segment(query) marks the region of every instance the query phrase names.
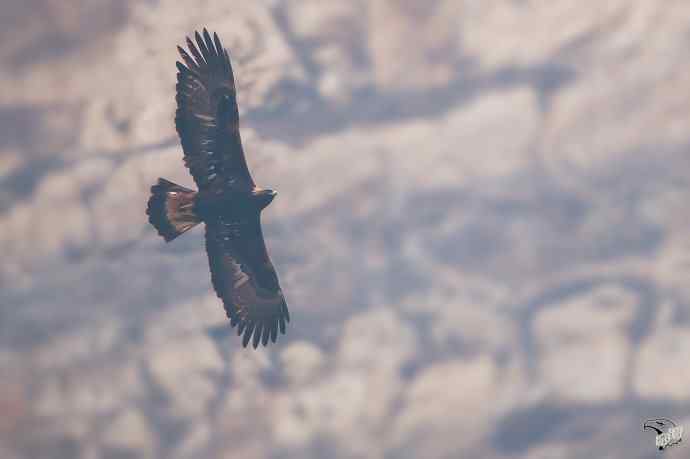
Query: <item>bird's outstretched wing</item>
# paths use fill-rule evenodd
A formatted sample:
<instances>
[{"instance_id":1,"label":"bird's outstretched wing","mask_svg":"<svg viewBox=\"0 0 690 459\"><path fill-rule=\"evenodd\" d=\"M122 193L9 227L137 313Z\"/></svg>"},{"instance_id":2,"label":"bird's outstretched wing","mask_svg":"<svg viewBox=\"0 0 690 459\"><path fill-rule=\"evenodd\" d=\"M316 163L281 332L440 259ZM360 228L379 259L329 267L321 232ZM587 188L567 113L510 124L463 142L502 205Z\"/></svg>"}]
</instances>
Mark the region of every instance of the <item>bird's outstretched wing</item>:
<instances>
[{"instance_id":1,"label":"bird's outstretched wing","mask_svg":"<svg viewBox=\"0 0 690 459\"><path fill-rule=\"evenodd\" d=\"M233 72L228 54L215 32L212 39L205 28L202 35L195 31L195 43L187 37L188 52L178 46L178 50L184 63L176 62L178 70L176 92L177 108L175 122L184 152L184 160L200 190L212 188L219 189L229 186L233 188L249 190L255 186L248 169L241 142L239 130L239 118Z\"/></svg>"},{"instance_id":2,"label":"bird's outstretched wing","mask_svg":"<svg viewBox=\"0 0 690 459\"><path fill-rule=\"evenodd\" d=\"M276 272L267 254L258 214L247 218L239 218L232 221L222 216L206 224L206 246L209 262L213 287L223 302L232 327L238 325L238 335L243 335L243 347L251 341L255 349L260 342L265 346L269 340L276 341L278 330L284 334L286 324L289 320L288 308L279 284Z\"/></svg>"}]
</instances>

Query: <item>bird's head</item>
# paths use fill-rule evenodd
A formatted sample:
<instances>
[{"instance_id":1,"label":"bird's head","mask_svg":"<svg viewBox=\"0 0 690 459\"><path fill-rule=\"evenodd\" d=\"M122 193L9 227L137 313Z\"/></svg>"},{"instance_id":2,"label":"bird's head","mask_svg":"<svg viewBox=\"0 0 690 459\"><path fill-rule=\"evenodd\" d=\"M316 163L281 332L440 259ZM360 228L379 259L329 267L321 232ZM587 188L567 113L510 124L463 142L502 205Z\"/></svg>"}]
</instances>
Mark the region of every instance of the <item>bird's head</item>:
<instances>
[{"instance_id":1,"label":"bird's head","mask_svg":"<svg viewBox=\"0 0 690 459\"><path fill-rule=\"evenodd\" d=\"M259 209L263 209L270 204L277 194L277 192L273 190L267 189L257 189L253 191L253 195Z\"/></svg>"}]
</instances>

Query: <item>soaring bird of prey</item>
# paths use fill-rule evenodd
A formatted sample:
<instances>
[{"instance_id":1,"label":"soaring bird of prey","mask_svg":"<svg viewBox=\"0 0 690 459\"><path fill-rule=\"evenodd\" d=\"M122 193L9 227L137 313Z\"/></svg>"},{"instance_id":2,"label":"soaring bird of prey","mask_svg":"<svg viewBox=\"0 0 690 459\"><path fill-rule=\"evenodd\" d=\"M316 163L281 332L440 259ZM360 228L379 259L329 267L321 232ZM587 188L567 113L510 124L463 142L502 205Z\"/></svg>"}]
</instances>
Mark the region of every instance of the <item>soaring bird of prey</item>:
<instances>
[{"instance_id":1,"label":"soaring bird of prey","mask_svg":"<svg viewBox=\"0 0 690 459\"><path fill-rule=\"evenodd\" d=\"M175 122L184 154L184 161L198 188L196 192L161 178L151 189L147 210L150 222L167 243L201 222L205 222L205 238L213 288L222 301L231 326L236 326L244 347L251 341L254 347L276 341L278 330L284 335L289 313L275 269L267 253L260 222L260 213L277 196L275 191L257 187L251 176L245 159L239 131L239 117L233 73L228 53L215 32L212 37L205 28L202 34L195 32L195 43L188 37L186 41L189 52L177 46L184 63L177 61L176 110Z\"/></svg>"}]
</instances>

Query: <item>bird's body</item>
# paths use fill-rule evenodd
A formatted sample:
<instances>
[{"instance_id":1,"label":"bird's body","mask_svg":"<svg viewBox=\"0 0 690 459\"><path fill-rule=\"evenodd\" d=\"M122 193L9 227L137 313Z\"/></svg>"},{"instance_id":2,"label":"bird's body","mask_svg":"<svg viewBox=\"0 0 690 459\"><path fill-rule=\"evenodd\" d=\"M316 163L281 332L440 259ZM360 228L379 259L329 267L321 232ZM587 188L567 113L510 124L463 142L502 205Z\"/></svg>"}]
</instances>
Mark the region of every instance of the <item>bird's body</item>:
<instances>
[{"instance_id":1,"label":"bird's body","mask_svg":"<svg viewBox=\"0 0 690 459\"><path fill-rule=\"evenodd\" d=\"M196 192L161 178L152 188L147 210L150 222L167 243L203 221L206 226L206 245L213 287L223 303L232 327L237 326L245 347L251 341L255 348L260 342L266 345L269 339L275 342L278 330L284 333L289 314L276 272L267 254L260 223L260 213L275 197L276 193L256 186L248 170L241 142L234 80L229 57L215 33L212 38L205 28L202 35L195 33L196 45L188 38L187 43L191 57L183 48L177 47L185 63L176 62L178 70L176 126L184 152L184 161L199 188Z\"/></svg>"},{"instance_id":2,"label":"bird's body","mask_svg":"<svg viewBox=\"0 0 690 459\"><path fill-rule=\"evenodd\" d=\"M220 193L214 192L201 192L197 194L194 204L195 212L203 221L211 220L216 216L221 216L229 218L234 218L243 215L248 212L263 210L271 201L276 193L271 190L266 190L255 188L249 192L229 189Z\"/></svg>"}]
</instances>

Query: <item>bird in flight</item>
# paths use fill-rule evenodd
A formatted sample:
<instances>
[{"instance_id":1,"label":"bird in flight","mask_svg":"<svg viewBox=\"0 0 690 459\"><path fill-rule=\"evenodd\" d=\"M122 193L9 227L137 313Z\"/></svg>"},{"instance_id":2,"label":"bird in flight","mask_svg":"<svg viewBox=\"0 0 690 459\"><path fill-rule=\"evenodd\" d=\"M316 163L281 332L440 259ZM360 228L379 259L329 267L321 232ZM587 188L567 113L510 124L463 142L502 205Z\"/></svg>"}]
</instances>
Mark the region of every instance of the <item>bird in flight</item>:
<instances>
[{"instance_id":1,"label":"bird in flight","mask_svg":"<svg viewBox=\"0 0 690 459\"><path fill-rule=\"evenodd\" d=\"M277 339L278 330L284 335L289 313L274 267L267 253L260 222L261 211L277 196L275 191L257 187L251 176L245 159L239 131L239 117L233 73L228 53L223 47L217 34L210 35L205 28L202 34L195 32L195 44L190 38L186 39L188 52L177 46L184 63L177 61L176 110L175 122L184 154L184 162L199 189L194 191L161 178L152 188L147 208L149 221L167 243L201 222L205 222L205 240L213 287L222 301L231 326L236 327L245 348L251 341L253 348Z\"/></svg>"}]
</instances>

